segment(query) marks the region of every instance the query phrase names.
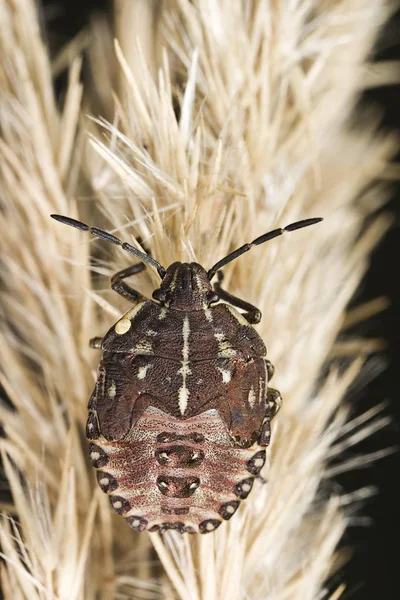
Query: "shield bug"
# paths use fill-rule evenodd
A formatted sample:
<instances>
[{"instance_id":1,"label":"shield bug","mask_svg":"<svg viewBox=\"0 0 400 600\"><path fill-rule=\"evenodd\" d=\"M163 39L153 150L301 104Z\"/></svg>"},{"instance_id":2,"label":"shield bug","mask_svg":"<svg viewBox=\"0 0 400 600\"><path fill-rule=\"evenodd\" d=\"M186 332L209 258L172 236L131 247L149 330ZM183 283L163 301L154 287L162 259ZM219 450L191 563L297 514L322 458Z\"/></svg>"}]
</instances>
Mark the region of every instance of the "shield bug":
<instances>
[{"instance_id":1,"label":"shield bug","mask_svg":"<svg viewBox=\"0 0 400 600\"><path fill-rule=\"evenodd\" d=\"M206 533L217 529L223 520L229 520L249 493L264 464L270 439L270 422L281 406L280 392L268 386L275 369L266 357L266 348L261 338L252 326L260 321L261 313L255 306L230 294L222 286L223 277L220 269L252 248L281 235L320 222L319 218L303 220L265 234L233 251L207 271L200 264L175 262L165 269L155 259L111 234L68 217L52 214L54 219L122 247L142 261L115 274L111 281L111 288L133 303L133 307L120 318L103 337L91 339L91 345L103 351L96 385L89 402L86 434L90 443L90 459L97 472L98 485L109 497L111 505L137 531L163 531L170 529L185 533ZM145 299L124 280L144 270L147 263L156 269L161 279L160 287L153 292L151 300ZM211 281L217 273L217 282L212 286Z\"/></svg>"}]
</instances>

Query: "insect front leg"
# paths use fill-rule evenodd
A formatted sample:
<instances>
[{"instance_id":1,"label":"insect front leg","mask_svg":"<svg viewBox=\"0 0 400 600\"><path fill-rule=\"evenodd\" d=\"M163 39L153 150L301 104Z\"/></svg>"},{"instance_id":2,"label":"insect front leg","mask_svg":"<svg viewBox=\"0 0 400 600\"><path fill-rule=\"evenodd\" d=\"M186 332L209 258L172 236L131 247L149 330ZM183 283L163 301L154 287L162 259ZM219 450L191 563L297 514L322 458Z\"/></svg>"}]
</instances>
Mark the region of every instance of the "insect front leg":
<instances>
[{"instance_id":1,"label":"insect front leg","mask_svg":"<svg viewBox=\"0 0 400 600\"><path fill-rule=\"evenodd\" d=\"M146 263L138 263L119 271L112 276L111 281L111 285L112 289L125 298L132 302L136 302L143 297L141 294L123 281L126 278L139 273L146 269ZM89 347L100 350L102 342L102 337L95 337L89 340Z\"/></svg>"},{"instance_id":2,"label":"insect front leg","mask_svg":"<svg viewBox=\"0 0 400 600\"><path fill-rule=\"evenodd\" d=\"M262 316L261 312L258 308L251 304L237 297L232 295L222 288L221 285L224 277L222 271L217 272L218 281L214 285L214 289L220 299L224 300L230 304L235 307L247 311L243 313L243 317L251 324L256 324L260 322Z\"/></svg>"},{"instance_id":3,"label":"insect front leg","mask_svg":"<svg viewBox=\"0 0 400 600\"><path fill-rule=\"evenodd\" d=\"M143 297L138 291L134 289L123 281L126 278L139 273L146 269L146 263L138 263L136 264L121 270L114 274L111 280L111 288L119 294L132 302L135 302Z\"/></svg>"},{"instance_id":4,"label":"insect front leg","mask_svg":"<svg viewBox=\"0 0 400 600\"><path fill-rule=\"evenodd\" d=\"M277 390L269 387L267 391L266 404L265 419L263 423L258 441L259 445L266 447L270 444L271 428L270 424L272 419L278 412L282 404L282 398L280 392Z\"/></svg>"}]
</instances>

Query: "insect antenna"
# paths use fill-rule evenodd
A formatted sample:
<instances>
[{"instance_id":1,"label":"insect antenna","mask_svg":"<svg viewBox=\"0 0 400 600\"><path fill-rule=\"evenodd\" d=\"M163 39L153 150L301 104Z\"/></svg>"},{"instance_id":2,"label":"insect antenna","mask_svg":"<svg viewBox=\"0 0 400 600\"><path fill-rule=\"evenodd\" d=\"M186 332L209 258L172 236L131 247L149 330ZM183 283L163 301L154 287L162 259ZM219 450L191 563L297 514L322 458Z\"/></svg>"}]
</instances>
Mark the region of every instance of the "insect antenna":
<instances>
[{"instance_id":1,"label":"insect antenna","mask_svg":"<svg viewBox=\"0 0 400 600\"><path fill-rule=\"evenodd\" d=\"M54 214L49 215L57 221L83 231L87 231L94 236L119 246L123 249L131 253L144 262L156 268L157 271L161 278L163 278L166 271L157 261L147 254L142 252L130 244L121 240L115 236L103 230L88 225L80 221L65 216Z\"/></svg>"},{"instance_id":2,"label":"insect antenna","mask_svg":"<svg viewBox=\"0 0 400 600\"><path fill-rule=\"evenodd\" d=\"M207 273L209 281L211 280L219 269L237 258L255 246L259 245L281 235L285 232L291 232L317 223L323 220L322 218L311 218L293 223L283 228L279 228L262 235L251 242L246 244L235 250L215 264Z\"/></svg>"}]
</instances>

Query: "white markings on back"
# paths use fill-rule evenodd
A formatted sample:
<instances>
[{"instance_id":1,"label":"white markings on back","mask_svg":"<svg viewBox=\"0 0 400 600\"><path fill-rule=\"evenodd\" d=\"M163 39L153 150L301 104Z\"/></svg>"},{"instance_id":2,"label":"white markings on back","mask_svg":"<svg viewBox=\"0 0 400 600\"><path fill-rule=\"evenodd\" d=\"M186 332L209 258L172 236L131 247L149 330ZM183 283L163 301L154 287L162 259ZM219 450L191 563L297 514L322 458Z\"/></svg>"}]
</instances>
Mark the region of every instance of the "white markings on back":
<instances>
[{"instance_id":1,"label":"white markings on back","mask_svg":"<svg viewBox=\"0 0 400 600\"><path fill-rule=\"evenodd\" d=\"M131 350L134 354L141 355L152 355L153 353L153 347L150 341L146 340L140 340Z\"/></svg>"},{"instance_id":2,"label":"white markings on back","mask_svg":"<svg viewBox=\"0 0 400 600\"><path fill-rule=\"evenodd\" d=\"M203 306L204 314L206 319L210 324L213 321L212 312L207 303L208 302L203 301ZM197 287L199 290L200 294L204 294L207 288L205 287L201 278L197 272L195 276Z\"/></svg>"},{"instance_id":3,"label":"white markings on back","mask_svg":"<svg viewBox=\"0 0 400 600\"><path fill-rule=\"evenodd\" d=\"M179 408L182 415L184 415L185 412L187 407L189 394L189 390L185 387L182 386L179 390L178 396Z\"/></svg>"},{"instance_id":4,"label":"white markings on back","mask_svg":"<svg viewBox=\"0 0 400 600\"><path fill-rule=\"evenodd\" d=\"M159 320L163 320L167 315L168 311L168 308L164 307L163 306L160 310L158 318Z\"/></svg>"},{"instance_id":5,"label":"white markings on back","mask_svg":"<svg viewBox=\"0 0 400 600\"><path fill-rule=\"evenodd\" d=\"M144 306L145 304L145 302L141 302L129 310L124 316L125 319L129 319L132 320Z\"/></svg>"},{"instance_id":6,"label":"white markings on back","mask_svg":"<svg viewBox=\"0 0 400 600\"><path fill-rule=\"evenodd\" d=\"M259 404L260 404L265 401L264 395L264 391L263 378L260 377L259 380Z\"/></svg>"},{"instance_id":7,"label":"white markings on back","mask_svg":"<svg viewBox=\"0 0 400 600\"><path fill-rule=\"evenodd\" d=\"M190 367L189 356L189 343L190 327L189 320L187 316L185 316L183 321L182 334L183 339L182 354L181 368L178 370L178 374L182 375L183 380L182 385L179 390L178 397L179 408L182 415L184 415L187 407L188 399L190 393L187 387L186 380L187 376L191 373Z\"/></svg>"},{"instance_id":8,"label":"white markings on back","mask_svg":"<svg viewBox=\"0 0 400 600\"><path fill-rule=\"evenodd\" d=\"M204 312L206 320L211 323L212 323L213 320L212 313L211 309L206 306L204 308Z\"/></svg>"},{"instance_id":9,"label":"white markings on back","mask_svg":"<svg viewBox=\"0 0 400 600\"><path fill-rule=\"evenodd\" d=\"M150 364L146 364L148 365L138 367L138 371L137 378L141 380L142 380L146 377L148 369L152 367L154 365Z\"/></svg>"},{"instance_id":10,"label":"white markings on back","mask_svg":"<svg viewBox=\"0 0 400 600\"><path fill-rule=\"evenodd\" d=\"M248 401L252 409L254 407L256 396L253 386L252 386L248 394Z\"/></svg>"},{"instance_id":11,"label":"white markings on back","mask_svg":"<svg viewBox=\"0 0 400 600\"><path fill-rule=\"evenodd\" d=\"M236 350L232 346L228 340L226 340L224 333L218 332L213 334L218 342L218 346L219 350L218 355L219 358L231 358L236 356L237 354Z\"/></svg>"},{"instance_id":12,"label":"white markings on back","mask_svg":"<svg viewBox=\"0 0 400 600\"><path fill-rule=\"evenodd\" d=\"M178 269L176 269L174 273L173 278L169 286L169 290L172 292L174 292L176 288L176 284L178 273Z\"/></svg>"},{"instance_id":13,"label":"white markings on back","mask_svg":"<svg viewBox=\"0 0 400 600\"><path fill-rule=\"evenodd\" d=\"M131 321L128 319L124 318L122 319L116 323L115 327L115 331L118 335L122 335L126 333L131 327Z\"/></svg>"},{"instance_id":14,"label":"white markings on back","mask_svg":"<svg viewBox=\"0 0 400 600\"><path fill-rule=\"evenodd\" d=\"M122 335L126 333L131 327L131 321L144 306L145 302L141 302L132 308L116 323L115 327L115 331L118 335Z\"/></svg>"},{"instance_id":15,"label":"white markings on back","mask_svg":"<svg viewBox=\"0 0 400 600\"><path fill-rule=\"evenodd\" d=\"M231 372L227 370L217 367L218 371L222 374L222 379L223 383L229 383L231 380Z\"/></svg>"},{"instance_id":16,"label":"white markings on back","mask_svg":"<svg viewBox=\"0 0 400 600\"><path fill-rule=\"evenodd\" d=\"M140 526L141 522L139 519L134 519L131 524L132 527L136 527Z\"/></svg>"},{"instance_id":17,"label":"white markings on back","mask_svg":"<svg viewBox=\"0 0 400 600\"><path fill-rule=\"evenodd\" d=\"M226 305L229 311L232 315L237 321L240 325L245 326L249 326L249 323L243 315L237 311L231 306L230 305Z\"/></svg>"},{"instance_id":18,"label":"white markings on back","mask_svg":"<svg viewBox=\"0 0 400 600\"><path fill-rule=\"evenodd\" d=\"M181 367L177 372L177 374L184 376L191 374L191 370L189 366L189 362L181 361Z\"/></svg>"},{"instance_id":19,"label":"white markings on back","mask_svg":"<svg viewBox=\"0 0 400 600\"><path fill-rule=\"evenodd\" d=\"M112 399L115 398L116 394L116 386L115 381L112 381L110 386L109 387L107 392L109 397Z\"/></svg>"},{"instance_id":20,"label":"white markings on back","mask_svg":"<svg viewBox=\"0 0 400 600\"><path fill-rule=\"evenodd\" d=\"M183 335L183 346L182 351L183 361L188 361L189 357L189 343L190 327L189 320L187 316L185 316L183 323L182 333Z\"/></svg>"}]
</instances>

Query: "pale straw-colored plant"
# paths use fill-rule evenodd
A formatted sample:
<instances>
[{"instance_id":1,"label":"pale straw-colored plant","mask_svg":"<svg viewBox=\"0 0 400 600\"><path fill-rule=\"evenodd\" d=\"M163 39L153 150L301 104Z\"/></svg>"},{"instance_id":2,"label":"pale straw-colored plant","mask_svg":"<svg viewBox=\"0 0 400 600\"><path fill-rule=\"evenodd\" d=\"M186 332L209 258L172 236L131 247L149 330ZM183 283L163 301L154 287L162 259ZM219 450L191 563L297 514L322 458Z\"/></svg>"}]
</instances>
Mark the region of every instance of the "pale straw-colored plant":
<instances>
[{"instance_id":1,"label":"pale straw-colored plant","mask_svg":"<svg viewBox=\"0 0 400 600\"><path fill-rule=\"evenodd\" d=\"M375 185L394 150L394 140L377 135L377 120L369 114L361 126L349 128L349 117L370 74L367 64L376 35L389 14L384 0L295 0L291 1L173 0L162 2L115 0L114 33L106 22L97 20L51 63L40 34L34 0L3 0L0 4L1 168L2 382L7 400L0 405L2 460L14 502L4 503L0 531L2 588L6 600L217 599L313 600L325 597L340 598L345 583L327 593L326 581L344 561L336 549L351 516L350 505L358 496L341 497L329 481L331 459L387 422L377 409L349 422L350 406L341 401L362 367L362 356L375 347L356 340L344 345L334 344L343 325L368 315L380 306L376 303L346 317L346 307L368 265L368 255L389 224L385 215L363 223L385 201L384 189ZM225 269L228 289L260 307L264 315L258 330L265 340L276 371L274 384L282 393L285 405L274 423L265 485L258 484L235 518L208 536L134 534L121 518L112 514L106 497L97 489L83 433L88 399L94 383L98 351L88 349L88 339L105 331L128 306L108 289L110 273L131 263L128 254L52 221L48 214L57 212L105 227L129 241L137 237L165 267L174 260L195 260L209 267L228 251L273 228L313 216L324 216L323 224L278 239L247 254ZM69 84L60 108L54 97L53 76L68 68ZM149 269L136 280L143 293L150 294L158 279ZM89 56L90 81L80 84L81 49ZM357 461L336 464L334 473L357 465ZM341 355L345 353L347 368L338 370Z\"/></svg>"}]
</instances>

